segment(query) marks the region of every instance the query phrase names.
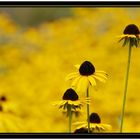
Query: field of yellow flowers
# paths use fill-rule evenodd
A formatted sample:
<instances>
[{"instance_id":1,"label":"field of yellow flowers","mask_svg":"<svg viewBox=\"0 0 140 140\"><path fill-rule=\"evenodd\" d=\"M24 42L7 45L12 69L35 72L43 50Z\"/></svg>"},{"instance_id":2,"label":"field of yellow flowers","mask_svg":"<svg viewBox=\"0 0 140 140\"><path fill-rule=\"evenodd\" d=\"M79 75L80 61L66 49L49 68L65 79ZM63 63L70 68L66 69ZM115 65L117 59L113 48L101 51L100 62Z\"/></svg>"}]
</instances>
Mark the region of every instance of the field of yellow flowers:
<instances>
[{"instance_id":1,"label":"field of yellow flowers","mask_svg":"<svg viewBox=\"0 0 140 140\"><path fill-rule=\"evenodd\" d=\"M65 81L65 77L70 73L76 71L75 64L80 64L85 61L91 61L96 67L98 69L106 71L108 75L108 81L104 84L99 84L94 90L93 88L90 95L93 100L91 103L91 112L97 112L101 116L102 123L106 123L112 126L111 132L119 132L121 111L122 106L125 76L126 71L127 55L128 47L122 47L122 44L118 42L117 36L122 34L125 26L132 23L139 26L140 16L140 8L92 8L71 8L73 15L72 17L67 17L55 20L51 22L43 22L37 27L32 27L24 28L13 21L12 18L4 14L0 13L0 132L44 132L48 133L53 132L67 132L68 120L58 108L52 104L62 99L63 94L70 85ZM130 70L128 89L124 122L124 128L123 132L140 132L140 114L139 101L140 97L139 93L140 89L139 82L140 76L139 72L140 68L139 58L140 54L140 48L133 47L132 50L132 58ZM74 117L72 122L79 121L84 121L86 117L86 107L83 107L81 115L78 118ZM75 126L72 126L72 131L75 131ZM83 98L82 94L78 95Z\"/></svg>"}]
</instances>

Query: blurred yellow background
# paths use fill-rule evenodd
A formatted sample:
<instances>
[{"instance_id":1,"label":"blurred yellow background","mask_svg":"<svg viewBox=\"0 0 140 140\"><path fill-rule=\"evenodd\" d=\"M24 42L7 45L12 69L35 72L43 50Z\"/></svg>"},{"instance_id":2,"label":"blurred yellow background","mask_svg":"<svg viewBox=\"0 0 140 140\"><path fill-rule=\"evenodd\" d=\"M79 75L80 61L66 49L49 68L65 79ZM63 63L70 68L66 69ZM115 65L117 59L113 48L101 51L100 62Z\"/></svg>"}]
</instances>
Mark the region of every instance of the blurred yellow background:
<instances>
[{"instance_id":1,"label":"blurred yellow background","mask_svg":"<svg viewBox=\"0 0 140 140\"><path fill-rule=\"evenodd\" d=\"M70 85L65 79L66 75L77 70L74 67L75 64L80 64L84 61L91 61L98 70L103 70L107 72L109 76L109 78L105 84L99 83L97 87L90 93L91 98L93 101L90 108L91 112L96 112L100 115L102 122L112 125L112 132L119 132L120 118L121 113L126 69L128 47L122 47L122 44L118 42L117 36L122 34L124 29L127 25L132 23L137 25L139 28L140 14L140 8L104 8L69 8L71 14L65 15L65 10L61 8L61 13L59 8L51 9L51 12L56 11L53 15L60 12L62 16L58 16L50 20L44 16L40 21L36 18L31 22L21 23L25 20L32 19L32 15L18 13L18 15L22 20L17 19L7 11L8 10L0 9L0 96L5 96L7 100L4 102L0 101L2 108L0 115L0 132L44 132L48 133L53 132L62 132L64 133L68 131L68 120L57 107L53 106L53 101L61 100L64 92ZM140 48L132 48L132 56L129 79L124 126L123 132L140 132L140 116L139 101L140 97L139 93L140 89L139 82L140 76L139 72L140 68L139 58L140 54ZM82 115L78 118L73 118L73 122L86 120L86 106L84 106L82 110ZM80 98L86 97L84 95L79 94ZM74 131L76 127L72 126L72 131ZM44 11L44 15L48 13ZM26 15L29 17L26 19Z\"/></svg>"}]
</instances>

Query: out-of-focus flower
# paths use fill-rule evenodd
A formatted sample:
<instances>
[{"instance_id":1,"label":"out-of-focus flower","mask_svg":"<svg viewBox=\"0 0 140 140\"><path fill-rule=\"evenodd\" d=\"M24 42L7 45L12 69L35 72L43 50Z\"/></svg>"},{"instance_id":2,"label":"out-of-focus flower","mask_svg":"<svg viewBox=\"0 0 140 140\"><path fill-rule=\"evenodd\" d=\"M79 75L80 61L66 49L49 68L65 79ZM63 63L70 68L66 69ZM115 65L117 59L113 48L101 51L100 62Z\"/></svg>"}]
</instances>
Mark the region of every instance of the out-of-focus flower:
<instances>
[{"instance_id":1,"label":"out-of-focus flower","mask_svg":"<svg viewBox=\"0 0 140 140\"><path fill-rule=\"evenodd\" d=\"M105 82L107 78L107 73L103 71L95 70L95 69L94 65L90 62L88 61L83 62L81 65L76 65L76 68L80 69L79 70L78 72L70 73L71 74L67 75L66 80L71 80L72 82L71 81L71 86L76 88L77 91L86 91L89 86L96 86L96 80L101 82Z\"/></svg>"},{"instance_id":2,"label":"out-of-focus flower","mask_svg":"<svg viewBox=\"0 0 140 140\"><path fill-rule=\"evenodd\" d=\"M25 123L25 119L24 121L21 116L20 116L15 112L16 109L20 109L16 107L18 106L17 105L11 101L9 101L6 95L0 95L0 132L24 132L28 129L24 123ZM15 110L14 109L12 108L15 108Z\"/></svg>"}]
</instances>

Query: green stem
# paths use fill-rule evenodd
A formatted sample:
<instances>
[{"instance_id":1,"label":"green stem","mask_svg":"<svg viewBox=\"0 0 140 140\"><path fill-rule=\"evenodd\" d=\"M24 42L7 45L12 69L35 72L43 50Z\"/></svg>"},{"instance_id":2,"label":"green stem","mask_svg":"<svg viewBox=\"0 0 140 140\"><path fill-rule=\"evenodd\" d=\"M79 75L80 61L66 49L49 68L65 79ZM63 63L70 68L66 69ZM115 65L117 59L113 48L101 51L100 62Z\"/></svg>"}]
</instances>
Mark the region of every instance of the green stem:
<instances>
[{"instance_id":1,"label":"green stem","mask_svg":"<svg viewBox=\"0 0 140 140\"><path fill-rule=\"evenodd\" d=\"M122 110L121 121L120 131L122 134L123 124L124 118L125 108L126 98L127 90L128 82L129 72L130 66L131 54L131 50L132 46L130 44L128 52L128 56L127 69L126 73L125 86L124 91L123 104Z\"/></svg>"},{"instance_id":2,"label":"green stem","mask_svg":"<svg viewBox=\"0 0 140 140\"><path fill-rule=\"evenodd\" d=\"M90 114L89 108L89 104L87 104L87 117L88 129L88 133L90 133L90 122L89 118ZM87 88L87 93L86 97L89 98L89 88Z\"/></svg>"},{"instance_id":3,"label":"green stem","mask_svg":"<svg viewBox=\"0 0 140 140\"><path fill-rule=\"evenodd\" d=\"M69 121L69 133L71 133L71 129L72 121L72 116L71 105L68 105L68 109Z\"/></svg>"}]
</instances>

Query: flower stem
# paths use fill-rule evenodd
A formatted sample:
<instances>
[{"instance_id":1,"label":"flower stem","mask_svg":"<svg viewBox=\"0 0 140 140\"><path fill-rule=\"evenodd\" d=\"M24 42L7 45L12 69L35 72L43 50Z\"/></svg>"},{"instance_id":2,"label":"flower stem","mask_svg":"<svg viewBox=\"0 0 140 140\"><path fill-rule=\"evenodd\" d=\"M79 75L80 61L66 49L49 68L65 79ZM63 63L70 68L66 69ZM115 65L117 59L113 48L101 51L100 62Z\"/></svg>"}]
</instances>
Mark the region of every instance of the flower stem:
<instances>
[{"instance_id":1,"label":"flower stem","mask_svg":"<svg viewBox=\"0 0 140 140\"><path fill-rule=\"evenodd\" d=\"M68 109L69 121L69 125L68 123L69 127L69 133L71 133L71 129L72 121L72 116L71 105L68 105Z\"/></svg>"},{"instance_id":2,"label":"flower stem","mask_svg":"<svg viewBox=\"0 0 140 140\"><path fill-rule=\"evenodd\" d=\"M129 72L130 66L131 54L131 50L132 46L130 44L128 52L128 56L127 69L126 73L125 86L124 91L123 104L122 110L121 121L120 132L122 133L123 126L124 116L125 110L126 98L127 90L128 82Z\"/></svg>"},{"instance_id":3,"label":"flower stem","mask_svg":"<svg viewBox=\"0 0 140 140\"><path fill-rule=\"evenodd\" d=\"M90 114L89 108L89 104L87 104L87 117L88 129L88 133L90 133L90 122L89 118ZM87 93L86 97L89 98L89 88L87 88Z\"/></svg>"}]
</instances>

